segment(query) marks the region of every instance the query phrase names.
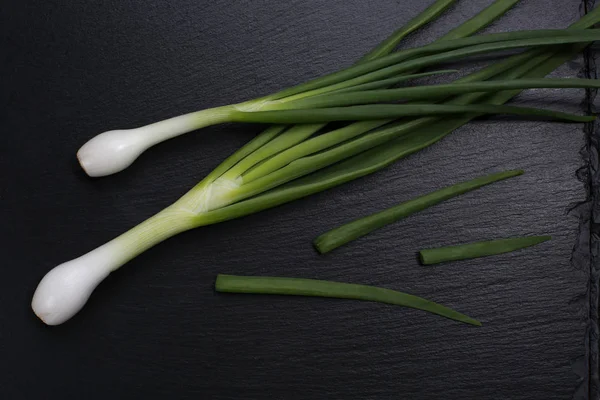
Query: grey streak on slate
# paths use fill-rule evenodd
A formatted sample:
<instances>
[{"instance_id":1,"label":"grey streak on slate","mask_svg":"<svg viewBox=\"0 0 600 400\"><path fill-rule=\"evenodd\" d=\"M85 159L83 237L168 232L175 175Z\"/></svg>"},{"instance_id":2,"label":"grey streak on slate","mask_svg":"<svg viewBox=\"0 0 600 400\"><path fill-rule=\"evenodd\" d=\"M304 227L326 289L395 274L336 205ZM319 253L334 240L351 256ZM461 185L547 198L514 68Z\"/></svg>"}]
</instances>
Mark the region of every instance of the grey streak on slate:
<instances>
[{"instance_id":1,"label":"grey streak on slate","mask_svg":"<svg viewBox=\"0 0 600 400\"><path fill-rule=\"evenodd\" d=\"M494 119L484 119L465 126L441 142L381 172L308 198L242 219L185 233L156 247L112 275L95 292L85 310L70 322L54 329L43 326L28 308L38 280L53 266L87 252L165 207L259 130L258 126L228 125L210 128L160 145L147 152L126 172L103 179L87 179L73 157L79 145L104 130L137 126L185 112L255 97L351 64L358 57L433 1L240 1L236 0L149 2L145 1L63 2L55 1L5 3L0 18L0 36L5 57L1 63L0 210L3 261L0 297L0 398L70 398L351 399L598 399L597 373L598 225L598 126ZM484 328L473 328L418 311L353 301L214 294L213 285L217 273L293 276L380 285L427 297L482 320ZM309 244L316 235L343 222L455 182L509 168L525 168L526 174L446 202L324 256L318 256ZM497 237L547 233L553 235L553 241L516 253L425 269L415 263L418 248ZM566 27L586 11L580 0L525 0L487 31ZM596 93L579 90L535 90L518 97L517 102L574 112L597 111ZM424 44L469 17L493 1L461 1L435 24L407 40L406 45ZM592 53L561 66L552 76L597 76Z\"/></svg>"}]
</instances>

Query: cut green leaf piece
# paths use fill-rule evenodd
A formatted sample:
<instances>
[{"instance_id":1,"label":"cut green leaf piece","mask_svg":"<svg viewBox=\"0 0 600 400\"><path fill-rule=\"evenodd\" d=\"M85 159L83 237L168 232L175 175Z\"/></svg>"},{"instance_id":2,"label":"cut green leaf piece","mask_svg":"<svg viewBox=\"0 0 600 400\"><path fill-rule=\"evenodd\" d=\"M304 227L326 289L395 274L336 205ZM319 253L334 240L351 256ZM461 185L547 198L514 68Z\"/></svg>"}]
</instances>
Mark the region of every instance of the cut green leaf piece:
<instances>
[{"instance_id":1,"label":"cut green leaf piece","mask_svg":"<svg viewBox=\"0 0 600 400\"><path fill-rule=\"evenodd\" d=\"M245 276L240 276L219 274L216 279L215 288L217 292L259 294L308 296L360 300L377 302L413 308L429 312L457 321L481 327L481 322L449 308L417 296L384 288L372 286L311 279L275 277Z\"/></svg>"},{"instance_id":2,"label":"cut green leaf piece","mask_svg":"<svg viewBox=\"0 0 600 400\"><path fill-rule=\"evenodd\" d=\"M523 174L523 170L511 170L485 176L443 188L376 213L356 220L329 231L321 235L314 240L314 245L320 253L326 253L340 246L365 235L375 230L387 225L446 200L495 182L517 176Z\"/></svg>"},{"instance_id":3,"label":"cut green leaf piece","mask_svg":"<svg viewBox=\"0 0 600 400\"><path fill-rule=\"evenodd\" d=\"M421 261L424 265L428 265L451 261L470 259L500 254L510 252L524 248L533 246L551 239L551 236L532 236L530 237L525 237L502 239L478 242L452 246L448 246L422 250L419 252Z\"/></svg>"}]
</instances>

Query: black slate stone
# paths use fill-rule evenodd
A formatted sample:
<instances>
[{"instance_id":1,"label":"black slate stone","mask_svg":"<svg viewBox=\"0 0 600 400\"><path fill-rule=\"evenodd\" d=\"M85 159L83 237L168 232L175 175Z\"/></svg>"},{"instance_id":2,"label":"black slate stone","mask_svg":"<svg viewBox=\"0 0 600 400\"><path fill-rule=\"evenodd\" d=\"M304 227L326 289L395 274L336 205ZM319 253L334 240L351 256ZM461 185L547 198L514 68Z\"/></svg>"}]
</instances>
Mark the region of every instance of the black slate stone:
<instances>
[{"instance_id":1,"label":"black slate stone","mask_svg":"<svg viewBox=\"0 0 600 400\"><path fill-rule=\"evenodd\" d=\"M0 212L2 253L0 295L0 399L194 398L199 399L598 399L598 263L600 226L598 124L568 124L500 118L484 118L461 128L441 142L382 171L334 189L245 218L185 233L148 251L112 275L97 289L83 312L61 327L46 327L30 312L30 299L39 280L51 267L91 250L167 206L262 128L238 124L213 127L155 146L124 173L101 179L88 179L75 162L75 150L96 134L110 129L134 127L190 111L256 97L348 65L433 1L306 0L302 1L179 0L163 2L105 0L100 2L51 0L43 2L3 2L0 14ZM378 285L424 296L482 320L484 327L474 328L422 312L390 306L341 300L215 294L213 284L217 273L303 277ZM526 174L443 203L320 257L310 243L320 233L344 222L450 184L502 169L525 168ZM529 249L489 258L424 268L415 259L419 248L500 237L551 233L554 240ZM591 0L524 0L486 32L567 27L594 5ZM599 104L594 90L528 90L514 102L578 113L596 113ZM452 7L439 21L406 40L406 46L427 43L493 2L489 0L464 1ZM553 72L554 77L596 77L595 51L590 50Z\"/></svg>"}]
</instances>

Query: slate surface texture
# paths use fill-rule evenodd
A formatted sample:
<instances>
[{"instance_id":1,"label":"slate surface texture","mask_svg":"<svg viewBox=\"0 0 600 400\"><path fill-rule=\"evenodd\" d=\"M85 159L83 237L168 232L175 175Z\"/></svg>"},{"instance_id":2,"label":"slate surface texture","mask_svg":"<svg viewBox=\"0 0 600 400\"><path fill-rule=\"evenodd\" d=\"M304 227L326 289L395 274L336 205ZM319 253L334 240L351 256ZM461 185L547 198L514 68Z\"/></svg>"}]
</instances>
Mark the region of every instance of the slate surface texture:
<instances>
[{"instance_id":1,"label":"slate surface texture","mask_svg":"<svg viewBox=\"0 0 600 400\"><path fill-rule=\"evenodd\" d=\"M63 326L47 328L30 311L30 299L40 278L54 266L91 250L167 206L262 128L238 124L213 127L166 142L146 152L128 171L102 179L88 179L76 164L75 151L88 139L106 130L139 126L193 110L244 100L347 66L433 1L292 0L56 1L3 1L0 11L1 54L0 63L0 208L2 261L0 265L0 399L200 398L204 399L598 399L597 330L599 204L598 125L568 124L500 118L481 119L460 129L442 141L378 173L298 201L234 221L187 232L152 249L113 274L96 290L83 312ZM213 287L216 273L302 277L379 285L430 298L483 321L483 328L474 328L415 310L355 301L215 294ZM526 174L443 203L321 257L311 247L313 237L344 222L438 188L487 173L514 168L525 168ZM500 237L551 233L553 240L531 249L485 259L424 268L415 261L418 248ZM524 0L485 32L566 27L595 5L577 0ZM595 91L564 90L528 90L514 102L579 113L596 112ZM426 43L483 9L491 0L463 1L452 7L439 21L405 40L404 47ZM596 77L595 52L590 50L552 73L555 77Z\"/></svg>"}]
</instances>

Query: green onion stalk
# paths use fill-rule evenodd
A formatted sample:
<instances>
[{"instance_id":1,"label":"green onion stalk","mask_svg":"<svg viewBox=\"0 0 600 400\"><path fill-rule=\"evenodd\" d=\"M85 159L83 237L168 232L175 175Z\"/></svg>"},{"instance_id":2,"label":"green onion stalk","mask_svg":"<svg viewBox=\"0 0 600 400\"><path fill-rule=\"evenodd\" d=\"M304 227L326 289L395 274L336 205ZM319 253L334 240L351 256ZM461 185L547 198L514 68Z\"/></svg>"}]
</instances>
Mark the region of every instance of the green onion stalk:
<instances>
[{"instance_id":1,"label":"green onion stalk","mask_svg":"<svg viewBox=\"0 0 600 400\"><path fill-rule=\"evenodd\" d=\"M33 311L45 324L54 325L67 321L82 308L97 285L113 271L151 247L183 231L244 216L313 194L374 172L441 139L455 129L488 112L491 104L502 113L517 113L564 120L585 121L585 117L539 110L500 107L527 86L489 87L487 91L479 85L471 92L461 86L455 93L467 93L452 97L438 90L428 94L433 100L427 113L415 111L414 103L384 105L385 114L378 110L383 105L370 103L354 106L331 106L309 109L309 113L325 110L319 119L306 123L306 108L293 106L294 102L323 99L340 91L358 87L358 91L381 90L398 76L416 74L420 69L470 56L508 49L530 49L460 79L455 83L540 79L575 55L591 42L600 39L600 33L588 28L600 20L600 12L596 9L566 30L514 32L514 36L499 34L468 37L499 17L515 4L516 0L499 0L473 18L431 45L390 53L405 35L435 18L452 2L440 0L373 51L373 56L347 69L256 100L182 116L123 134L117 132L102 134L84 145L78 155L89 174L105 175L126 167L146 148L170 137L211 124L229 121L250 121L275 123L225 160L198 184L167 208L118 237L78 258L59 265L47 273L38 285L32 300ZM352 118L359 121L318 135L327 121L347 120ZM419 118L395 118L411 115L427 115ZM570 87L582 87L579 80ZM441 109L448 117L437 116ZM362 107L354 110L338 110L352 107ZM292 127L283 124L302 123Z\"/></svg>"},{"instance_id":2,"label":"green onion stalk","mask_svg":"<svg viewBox=\"0 0 600 400\"><path fill-rule=\"evenodd\" d=\"M475 319L444 306L417 296L384 288L367 285L345 283L310 279L278 277L248 276L239 276L219 274L214 285L217 292L230 293L260 294L306 296L361 300L402 306L425 311L457 321L476 326L483 325Z\"/></svg>"},{"instance_id":3,"label":"green onion stalk","mask_svg":"<svg viewBox=\"0 0 600 400\"><path fill-rule=\"evenodd\" d=\"M420 250L419 255L422 265L429 265L453 261L463 260L496 255L511 252L542 243L551 239L551 236L529 236L525 237L520 237L500 239L449 246Z\"/></svg>"},{"instance_id":4,"label":"green onion stalk","mask_svg":"<svg viewBox=\"0 0 600 400\"><path fill-rule=\"evenodd\" d=\"M354 220L320 235L313 241L315 248L322 254L329 252L343 245L366 235L373 231L449 199L499 181L522 175L524 170L510 170L496 173L446 187L367 216Z\"/></svg>"}]
</instances>

